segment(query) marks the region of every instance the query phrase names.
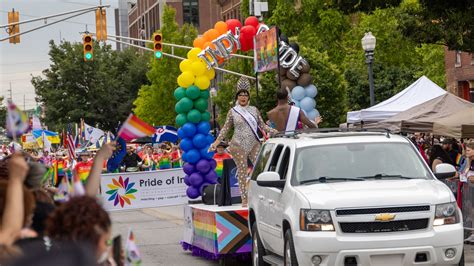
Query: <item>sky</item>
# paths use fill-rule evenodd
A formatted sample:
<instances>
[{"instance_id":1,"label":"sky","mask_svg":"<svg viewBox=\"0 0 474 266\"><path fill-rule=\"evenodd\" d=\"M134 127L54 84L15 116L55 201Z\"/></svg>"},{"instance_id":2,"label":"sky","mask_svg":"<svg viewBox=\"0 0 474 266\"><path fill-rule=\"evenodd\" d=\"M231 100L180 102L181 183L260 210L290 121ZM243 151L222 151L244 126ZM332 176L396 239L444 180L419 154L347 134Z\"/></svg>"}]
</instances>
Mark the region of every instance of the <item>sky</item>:
<instances>
[{"instance_id":1,"label":"sky","mask_svg":"<svg viewBox=\"0 0 474 266\"><path fill-rule=\"evenodd\" d=\"M48 54L49 50L49 42L52 38L58 44L60 40L74 42L82 42L82 36L80 32L84 32L87 28L91 32L95 32L95 13L91 12L20 36L20 44L10 44L7 40L0 43L0 95L6 99L10 96L9 89L11 83L13 102L22 109L24 108L29 109L36 107L34 88L31 82L31 75L36 76L41 75L42 70L49 68L50 62ZM97 5L100 3L100 0L1 0L0 5L0 25L8 24L8 13L13 8L20 13L20 21L71 11ZM107 4L112 6L107 9L107 33L115 35L114 9L118 7L118 0L102 0L102 4ZM20 33L22 32L45 24L44 20L24 24L20 25ZM62 17L47 19L47 23L66 17L71 15L67 15ZM0 36L3 38L8 36L4 28L2 28ZM115 43L111 45L115 49Z\"/></svg>"}]
</instances>

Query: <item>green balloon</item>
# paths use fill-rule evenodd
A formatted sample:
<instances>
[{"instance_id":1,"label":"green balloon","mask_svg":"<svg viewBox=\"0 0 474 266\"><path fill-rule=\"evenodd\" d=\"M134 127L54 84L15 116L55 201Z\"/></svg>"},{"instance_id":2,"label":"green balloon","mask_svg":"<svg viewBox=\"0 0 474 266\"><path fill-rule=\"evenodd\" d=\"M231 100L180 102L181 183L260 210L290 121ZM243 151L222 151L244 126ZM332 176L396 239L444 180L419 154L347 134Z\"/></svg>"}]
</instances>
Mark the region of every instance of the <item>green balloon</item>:
<instances>
[{"instance_id":1,"label":"green balloon","mask_svg":"<svg viewBox=\"0 0 474 266\"><path fill-rule=\"evenodd\" d=\"M187 118L186 114L181 114L183 113L176 115L176 123L179 127L183 126L186 122L187 124Z\"/></svg>"},{"instance_id":2,"label":"green balloon","mask_svg":"<svg viewBox=\"0 0 474 266\"><path fill-rule=\"evenodd\" d=\"M203 90L199 93L201 93L200 97L204 99L208 99L210 96L209 90Z\"/></svg>"},{"instance_id":3,"label":"green balloon","mask_svg":"<svg viewBox=\"0 0 474 266\"><path fill-rule=\"evenodd\" d=\"M186 113L185 112L180 101L176 103L175 106L175 111L180 114L182 113Z\"/></svg>"},{"instance_id":4,"label":"green balloon","mask_svg":"<svg viewBox=\"0 0 474 266\"><path fill-rule=\"evenodd\" d=\"M189 87L188 88L186 91L186 96L191 99L193 100L199 98L201 95L200 89L196 86L193 85Z\"/></svg>"},{"instance_id":5,"label":"green balloon","mask_svg":"<svg viewBox=\"0 0 474 266\"><path fill-rule=\"evenodd\" d=\"M182 87L177 87L179 88L175 89L174 93L174 97L175 97L177 101L181 100L182 98L186 96L186 89Z\"/></svg>"},{"instance_id":6,"label":"green balloon","mask_svg":"<svg viewBox=\"0 0 474 266\"><path fill-rule=\"evenodd\" d=\"M200 98L194 101L194 108L200 111L201 112L203 112L207 110L208 106L208 101L202 98Z\"/></svg>"},{"instance_id":7,"label":"green balloon","mask_svg":"<svg viewBox=\"0 0 474 266\"><path fill-rule=\"evenodd\" d=\"M184 97L177 103L180 104L183 111L184 112L186 112L190 111L193 107L193 101L190 99L186 97ZM178 112L178 113L182 113L183 112Z\"/></svg>"},{"instance_id":8,"label":"green balloon","mask_svg":"<svg viewBox=\"0 0 474 266\"><path fill-rule=\"evenodd\" d=\"M205 121L208 122L210 120L211 116L209 112L207 111L206 111L202 113L201 116L201 121Z\"/></svg>"},{"instance_id":9,"label":"green balloon","mask_svg":"<svg viewBox=\"0 0 474 266\"><path fill-rule=\"evenodd\" d=\"M190 122L195 123L199 123L201 120L201 114L198 110L194 109L190 111L189 111L187 115L187 120Z\"/></svg>"}]
</instances>

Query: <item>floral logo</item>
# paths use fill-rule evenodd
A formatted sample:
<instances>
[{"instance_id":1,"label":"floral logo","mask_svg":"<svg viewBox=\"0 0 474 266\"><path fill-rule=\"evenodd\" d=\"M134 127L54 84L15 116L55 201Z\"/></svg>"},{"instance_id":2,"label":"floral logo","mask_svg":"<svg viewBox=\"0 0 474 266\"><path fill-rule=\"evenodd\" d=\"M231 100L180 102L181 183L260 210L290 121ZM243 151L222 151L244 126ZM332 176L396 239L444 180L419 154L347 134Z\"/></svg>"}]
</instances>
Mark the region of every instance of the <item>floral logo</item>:
<instances>
[{"instance_id":1,"label":"floral logo","mask_svg":"<svg viewBox=\"0 0 474 266\"><path fill-rule=\"evenodd\" d=\"M108 201L114 201L114 206L117 206L119 203L122 208L123 208L125 204L131 205L131 199L136 199L134 195L133 194L137 192L137 191L138 190L133 188L135 184L134 182L130 183L129 184L129 180L128 176L124 181L121 175L117 181L114 177L112 180L112 184L110 184L106 185L111 189L105 192L110 195L111 195L108 199Z\"/></svg>"}]
</instances>

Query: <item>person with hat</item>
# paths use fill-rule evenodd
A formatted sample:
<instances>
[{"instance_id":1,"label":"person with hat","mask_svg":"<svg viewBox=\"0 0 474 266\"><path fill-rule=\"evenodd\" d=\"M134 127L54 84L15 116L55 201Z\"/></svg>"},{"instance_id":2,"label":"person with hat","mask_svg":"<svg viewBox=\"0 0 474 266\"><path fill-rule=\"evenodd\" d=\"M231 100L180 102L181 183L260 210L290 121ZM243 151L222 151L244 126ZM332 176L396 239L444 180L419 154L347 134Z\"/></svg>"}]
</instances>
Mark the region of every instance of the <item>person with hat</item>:
<instances>
[{"instance_id":1,"label":"person with hat","mask_svg":"<svg viewBox=\"0 0 474 266\"><path fill-rule=\"evenodd\" d=\"M247 162L248 158L254 164L261 145L259 131L263 130L267 133L276 133L277 131L266 125L262 118L258 109L254 106L250 106L250 83L247 78L241 77L237 84L237 92L235 95L236 105L228 111L225 123L215 141L210 147L210 150L215 150L217 146L233 128L233 135L229 144L229 152L232 156L237 166L239 185L243 207L247 207L247 171L248 167Z\"/></svg>"},{"instance_id":2,"label":"person with hat","mask_svg":"<svg viewBox=\"0 0 474 266\"><path fill-rule=\"evenodd\" d=\"M228 153L227 153L225 149L226 149L228 145L224 142L220 142L216 147L216 152L213 156L213 158L216 162L216 169L215 167L216 175L217 173L219 179L222 178L223 168L223 161L226 159L232 159L232 156Z\"/></svg>"}]
</instances>

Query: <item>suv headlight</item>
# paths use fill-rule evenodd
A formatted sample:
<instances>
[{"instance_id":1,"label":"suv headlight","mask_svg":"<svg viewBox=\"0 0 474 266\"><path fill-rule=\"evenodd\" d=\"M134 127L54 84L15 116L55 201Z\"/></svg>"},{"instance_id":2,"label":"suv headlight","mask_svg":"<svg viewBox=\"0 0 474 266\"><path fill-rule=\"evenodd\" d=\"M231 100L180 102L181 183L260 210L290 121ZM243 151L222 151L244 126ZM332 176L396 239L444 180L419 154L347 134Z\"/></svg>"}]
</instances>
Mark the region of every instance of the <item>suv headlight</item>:
<instances>
[{"instance_id":1,"label":"suv headlight","mask_svg":"<svg viewBox=\"0 0 474 266\"><path fill-rule=\"evenodd\" d=\"M334 227L331 216L329 210L304 209L301 209L300 214L300 230L305 231L334 231Z\"/></svg>"},{"instance_id":2,"label":"suv headlight","mask_svg":"<svg viewBox=\"0 0 474 266\"><path fill-rule=\"evenodd\" d=\"M440 204L436 205L435 218L433 224L434 226L438 226L442 225L459 223L460 221L458 213L457 208L456 202L452 202L450 203Z\"/></svg>"}]
</instances>

